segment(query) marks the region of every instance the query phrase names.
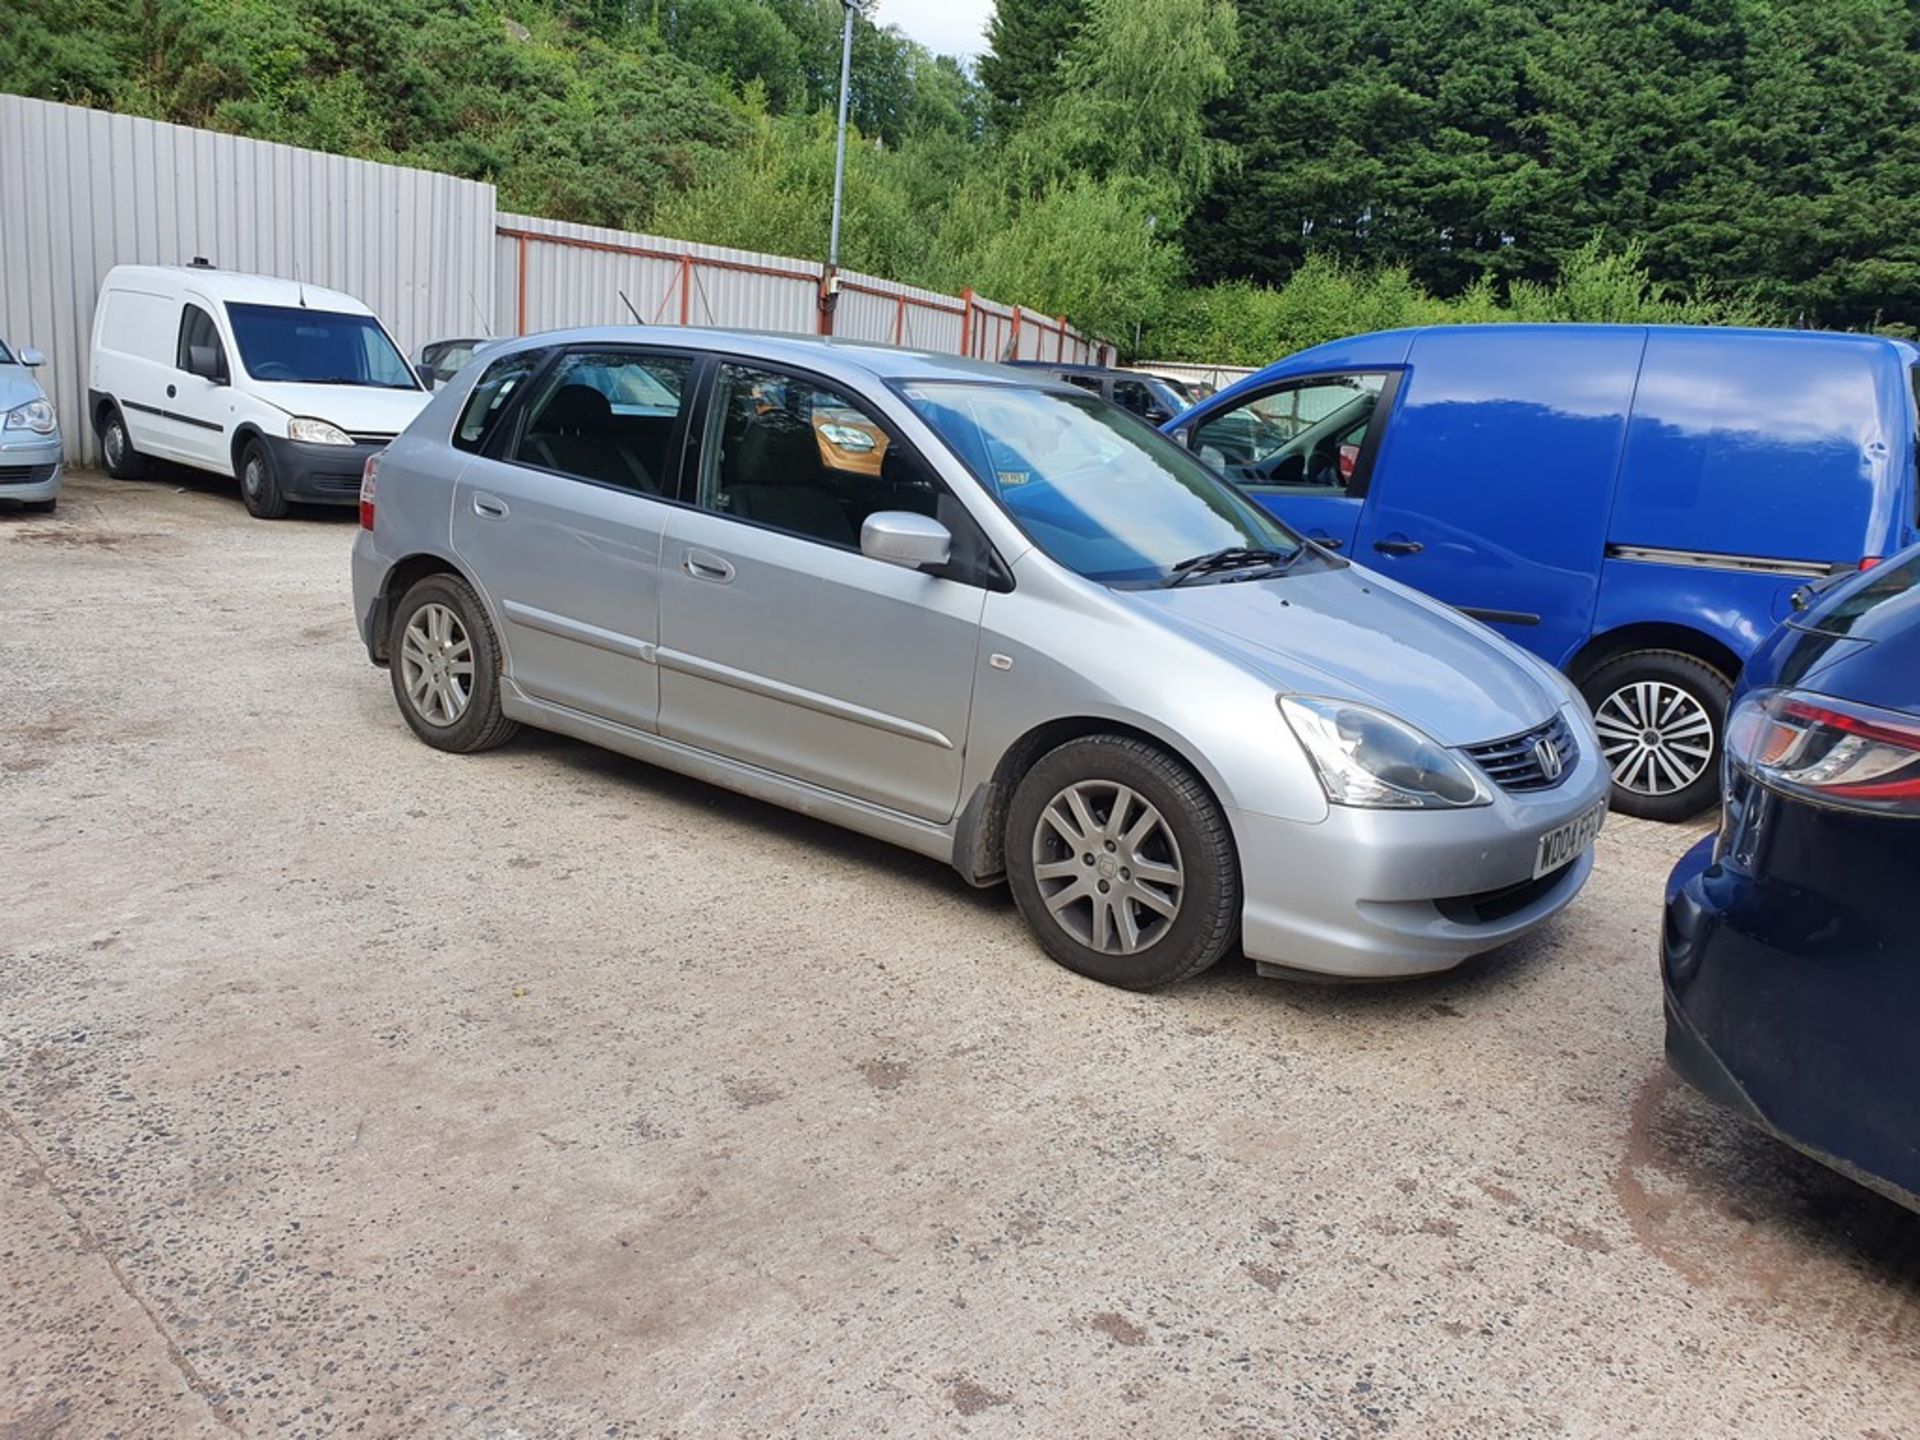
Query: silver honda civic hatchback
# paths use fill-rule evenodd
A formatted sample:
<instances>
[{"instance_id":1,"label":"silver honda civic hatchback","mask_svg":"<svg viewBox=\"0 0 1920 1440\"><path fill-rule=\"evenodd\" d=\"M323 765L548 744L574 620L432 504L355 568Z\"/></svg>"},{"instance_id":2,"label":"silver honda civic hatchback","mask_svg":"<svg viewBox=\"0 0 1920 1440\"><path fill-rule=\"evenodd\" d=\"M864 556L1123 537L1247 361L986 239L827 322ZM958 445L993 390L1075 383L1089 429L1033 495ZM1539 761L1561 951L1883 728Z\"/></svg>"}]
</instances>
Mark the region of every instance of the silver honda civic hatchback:
<instances>
[{"instance_id":1,"label":"silver honda civic hatchback","mask_svg":"<svg viewBox=\"0 0 1920 1440\"><path fill-rule=\"evenodd\" d=\"M1584 702L1557 672L1447 608L1303 541L1182 450L1116 406L1029 373L950 357L856 344L681 329L607 328L541 334L506 343L460 373L367 471L352 567L357 624L407 723L430 746L465 753L501 745L523 724L564 733L938 857L976 886L1005 882L1045 951L1068 968L1116 985L1150 989L1197 974L1238 944L1264 973L1381 978L1441 970L1529 931L1569 903L1588 876L1610 782Z\"/></svg>"}]
</instances>

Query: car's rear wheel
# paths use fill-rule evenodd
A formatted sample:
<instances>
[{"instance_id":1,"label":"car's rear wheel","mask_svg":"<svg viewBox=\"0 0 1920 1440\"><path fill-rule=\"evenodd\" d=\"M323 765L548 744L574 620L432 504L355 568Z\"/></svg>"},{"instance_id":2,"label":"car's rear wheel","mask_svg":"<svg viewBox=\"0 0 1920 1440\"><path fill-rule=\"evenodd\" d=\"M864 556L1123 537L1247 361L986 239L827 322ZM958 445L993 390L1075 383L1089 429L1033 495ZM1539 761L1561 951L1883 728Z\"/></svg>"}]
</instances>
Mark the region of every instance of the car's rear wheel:
<instances>
[{"instance_id":1,"label":"car's rear wheel","mask_svg":"<svg viewBox=\"0 0 1920 1440\"><path fill-rule=\"evenodd\" d=\"M388 646L389 670L396 701L412 730L430 746L455 753L472 753L502 745L518 731L518 724L504 716L500 703L501 654L495 632L471 587L457 576L442 573L419 580L407 591L393 613Z\"/></svg>"},{"instance_id":2,"label":"car's rear wheel","mask_svg":"<svg viewBox=\"0 0 1920 1440\"><path fill-rule=\"evenodd\" d=\"M1688 819L1718 801L1724 727L1732 684L1720 671L1691 655L1672 650L1642 650L1614 657L1587 676L1581 688L1593 711L1603 756L1613 775L1612 808L1640 818L1671 822Z\"/></svg>"},{"instance_id":3,"label":"car's rear wheel","mask_svg":"<svg viewBox=\"0 0 1920 1440\"><path fill-rule=\"evenodd\" d=\"M240 477L241 496L248 512L256 518L272 520L286 517L289 511L289 503L282 490L271 454L264 442L257 438L250 441L242 451Z\"/></svg>"},{"instance_id":4,"label":"car's rear wheel","mask_svg":"<svg viewBox=\"0 0 1920 1440\"><path fill-rule=\"evenodd\" d=\"M146 457L134 449L123 418L117 406L109 406L100 431L104 466L108 474L116 479L133 480L143 478L146 473Z\"/></svg>"},{"instance_id":5,"label":"car's rear wheel","mask_svg":"<svg viewBox=\"0 0 1920 1440\"><path fill-rule=\"evenodd\" d=\"M1240 915L1240 880L1231 836L1218 804L1187 767L1146 742L1123 736L1101 735L1072 740L1047 753L1027 772L1014 793L1006 829L1006 869L1017 906L1047 953L1070 969L1112 985L1143 991L1195 976L1220 959L1234 943Z\"/></svg>"}]
</instances>

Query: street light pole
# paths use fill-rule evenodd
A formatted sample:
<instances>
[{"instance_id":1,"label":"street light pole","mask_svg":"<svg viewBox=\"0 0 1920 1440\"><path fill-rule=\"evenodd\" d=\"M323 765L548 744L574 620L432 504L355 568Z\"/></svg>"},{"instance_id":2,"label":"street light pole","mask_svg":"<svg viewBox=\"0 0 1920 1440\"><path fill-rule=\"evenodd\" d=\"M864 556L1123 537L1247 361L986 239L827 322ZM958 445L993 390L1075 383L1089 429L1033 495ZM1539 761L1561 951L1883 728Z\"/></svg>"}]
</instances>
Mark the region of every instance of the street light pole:
<instances>
[{"instance_id":1,"label":"street light pole","mask_svg":"<svg viewBox=\"0 0 1920 1440\"><path fill-rule=\"evenodd\" d=\"M830 271L837 269L841 230L848 114L851 53L855 13L857 0L842 0L844 12L843 43L838 110L838 123L828 265Z\"/></svg>"}]
</instances>

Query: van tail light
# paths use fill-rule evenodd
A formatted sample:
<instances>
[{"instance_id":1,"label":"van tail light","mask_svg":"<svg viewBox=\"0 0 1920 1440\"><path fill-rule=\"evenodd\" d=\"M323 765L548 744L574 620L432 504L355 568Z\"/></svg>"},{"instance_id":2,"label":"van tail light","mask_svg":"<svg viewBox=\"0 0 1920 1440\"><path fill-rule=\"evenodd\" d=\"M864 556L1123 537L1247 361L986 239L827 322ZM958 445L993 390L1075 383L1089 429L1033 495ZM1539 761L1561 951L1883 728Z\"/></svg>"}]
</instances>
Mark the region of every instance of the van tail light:
<instances>
[{"instance_id":1,"label":"van tail light","mask_svg":"<svg viewBox=\"0 0 1920 1440\"><path fill-rule=\"evenodd\" d=\"M1920 718L1871 706L1795 691L1777 691L1748 697L1737 706L1728 723L1728 750L1731 761L1771 788L1824 805L1878 814L1920 818Z\"/></svg>"},{"instance_id":2,"label":"van tail light","mask_svg":"<svg viewBox=\"0 0 1920 1440\"><path fill-rule=\"evenodd\" d=\"M384 451L377 451L365 460L359 496L359 522L362 529L372 531L375 527L377 477Z\"/></svg>"}]
</instances>

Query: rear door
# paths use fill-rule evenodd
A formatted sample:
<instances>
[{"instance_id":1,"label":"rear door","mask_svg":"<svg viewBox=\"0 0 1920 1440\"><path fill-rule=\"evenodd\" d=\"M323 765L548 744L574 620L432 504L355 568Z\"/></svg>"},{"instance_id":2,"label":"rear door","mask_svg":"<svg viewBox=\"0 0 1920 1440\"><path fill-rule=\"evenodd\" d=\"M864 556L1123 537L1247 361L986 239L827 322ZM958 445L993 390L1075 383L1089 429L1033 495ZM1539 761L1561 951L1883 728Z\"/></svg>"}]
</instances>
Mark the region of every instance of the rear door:
<instances>
[{"instance_id":1,"label":"rear door","mask_svg":"<svg viewBox=\"0 0 1920 1440\"><path fill-rule=\"evenodd\" d=\"M1357 532L1353 558L1470 614L1559 665L1588 637L1594 613L1615 477L1646 331L1638 327L1539 327L1520 328L1437 328L1419 332Z\"/></svg>"},{"instance_id":2,"label":"rear door","mask_svg":"<svg viewBox=\"0 0 1920 1440\"><path fill-rule=\"evenodd\" d=\"M1350 549L1399 380L1399 372L1358 370L1292 377L1254 392L1197 424L1186 438L1191 448L1274 514L1329 549Z\"/></svg>"},{"instance_id":3,"label":"rear door","mask_svg":"<svg viewBox=\"0 0 1920 1440\"><path fill-rule=\"evenodd\" d=\"M451 529L454 549L485 590L500 618L511 679L533 698L646 732L656 729L659 693L656 665L660 551L677 479L697 361L690 354L647 347L615 345L568 349L541 366L548 351L514 355L497 361L482 375L456 433L456 444L480 450L456 483Z\"/></svg>"}]
</instances>

